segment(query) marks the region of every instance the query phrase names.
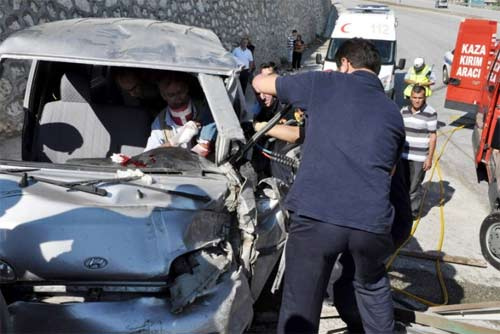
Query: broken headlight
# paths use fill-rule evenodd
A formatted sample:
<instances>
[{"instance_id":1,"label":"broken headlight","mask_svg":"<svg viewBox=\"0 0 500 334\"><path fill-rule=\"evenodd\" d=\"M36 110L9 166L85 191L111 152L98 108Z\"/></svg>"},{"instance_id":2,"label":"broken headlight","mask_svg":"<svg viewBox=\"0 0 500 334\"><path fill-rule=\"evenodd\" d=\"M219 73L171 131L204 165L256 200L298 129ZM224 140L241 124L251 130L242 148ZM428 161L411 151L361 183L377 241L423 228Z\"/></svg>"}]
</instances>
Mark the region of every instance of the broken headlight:
<instances>
[{"instance_id":1,"label":"broken headlight","mask_svg":"<svg viewBox=\"0 0 500 334\"><path fill-rule=\"evenodd\" d=\"M210 292L213 287L215 287L220 276L229 269L232 261L232 252L220 247L210 247L178 257L172 264L171 269L171 274L173 282L170 288L171 304L173 313L180 313L184 307L191 303L196 299Z\"/></svg>"}]
</instances>

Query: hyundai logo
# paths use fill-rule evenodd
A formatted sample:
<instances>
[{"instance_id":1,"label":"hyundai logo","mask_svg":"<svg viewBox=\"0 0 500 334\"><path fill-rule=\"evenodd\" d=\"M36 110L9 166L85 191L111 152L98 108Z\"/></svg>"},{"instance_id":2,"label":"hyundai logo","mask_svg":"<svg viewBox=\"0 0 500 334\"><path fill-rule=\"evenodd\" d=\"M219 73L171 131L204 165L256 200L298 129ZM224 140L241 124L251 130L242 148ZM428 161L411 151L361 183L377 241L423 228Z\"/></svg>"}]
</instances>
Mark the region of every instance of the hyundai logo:
<instances>
[{"instance_id":1,"label":"hyundai logo","mask_svg":"<svg viewBox=\"0 0 500 334\"><path fill-rule=\"evenodd\" d=\"M91 258L87 258L84 262L85 267L89 269L101 269L107 266L108 262L106 259L99 257L89 257Z\"/></svg>"}]
</instances>

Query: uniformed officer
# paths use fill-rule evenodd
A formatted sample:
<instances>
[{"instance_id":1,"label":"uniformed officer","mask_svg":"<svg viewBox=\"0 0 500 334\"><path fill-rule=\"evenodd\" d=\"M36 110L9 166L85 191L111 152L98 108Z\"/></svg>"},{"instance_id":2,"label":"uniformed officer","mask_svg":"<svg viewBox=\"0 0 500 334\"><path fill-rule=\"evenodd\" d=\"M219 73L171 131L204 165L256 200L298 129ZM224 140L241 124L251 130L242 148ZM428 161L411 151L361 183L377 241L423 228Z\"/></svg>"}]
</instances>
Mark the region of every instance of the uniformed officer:
<instances>
[{"instance_id":1,"label":"uniformed officer","mask_svg":"<svg viewBox=\"0 0 500 334\"><path fill-rule=\"evenodd\" d=\"M414 58L414 65L409 69L404 78L404 80L407 85L404 91L404 95L405 99L410 99L411 91L414 85L417 85L425 87L425 96L428 97L432 95L431 86L435 84L436 80L435 75L430 66L425 63L425 59L421 57Z\"/></svg>"}]
</instances>

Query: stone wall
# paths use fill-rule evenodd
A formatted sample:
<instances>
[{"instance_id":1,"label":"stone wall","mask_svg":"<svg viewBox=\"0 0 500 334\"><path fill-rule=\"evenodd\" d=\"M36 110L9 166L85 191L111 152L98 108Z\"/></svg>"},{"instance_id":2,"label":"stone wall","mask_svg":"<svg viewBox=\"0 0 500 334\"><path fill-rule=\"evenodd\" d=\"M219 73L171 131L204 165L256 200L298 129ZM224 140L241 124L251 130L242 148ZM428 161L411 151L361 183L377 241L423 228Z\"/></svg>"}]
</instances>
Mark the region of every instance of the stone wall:
<instances>
[{"instance_id":1,"label":"stone wall","mask_svg":"<svg viewBox=\"0 0 500 334\"><path fill-rule=\"evenodd\" d=\"M292 29L297 29L307 44L322 32L331 6L331 0L0 0L0 41L4 39L11 33L26 27L51 21L80 17L129 17L157 19L212 29L219 37L228 50L233 48L238 42L241 36L249 36L256 47L255 56L257 63L272 60L278 63L281 59L286 57L286 37ZM22 126L22 97L28 66L21 62L11 62L4 66L3 78L0 82L0 135L13 135L19 132Z\"/></svg>"}]
</instances>

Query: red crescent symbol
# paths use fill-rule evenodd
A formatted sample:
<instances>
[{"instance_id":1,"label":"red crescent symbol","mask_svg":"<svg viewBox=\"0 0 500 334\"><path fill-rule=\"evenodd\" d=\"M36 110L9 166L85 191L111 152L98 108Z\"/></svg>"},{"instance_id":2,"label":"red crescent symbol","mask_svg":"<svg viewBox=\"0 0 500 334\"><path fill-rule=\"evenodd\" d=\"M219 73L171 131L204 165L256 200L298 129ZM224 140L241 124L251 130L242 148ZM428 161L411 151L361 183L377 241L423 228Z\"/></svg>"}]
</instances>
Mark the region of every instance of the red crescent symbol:
<instances>
[{"instance_id":1,"label":"red crescent symbol","mask_svg":"<svg viewBox=\"0 0 500 334\"><path fill-rule=\"evenodd\" d=\"M343 25L342 25L340 29L342 31L340 32L347 33L349 32L344 29L349 25L351 25L351 23L347 23Z\"/></svg>"}]
</instances>

